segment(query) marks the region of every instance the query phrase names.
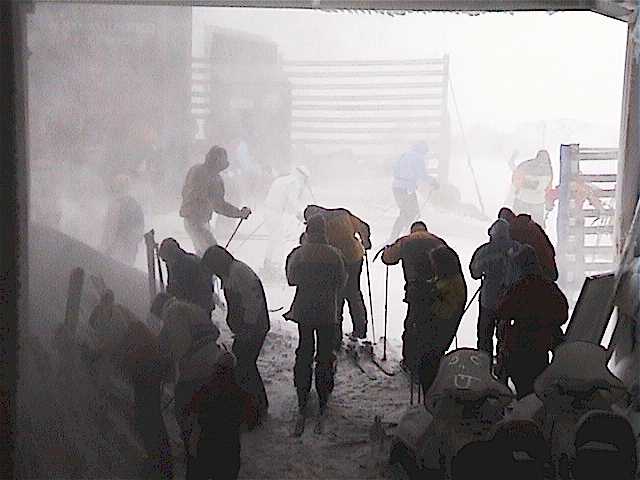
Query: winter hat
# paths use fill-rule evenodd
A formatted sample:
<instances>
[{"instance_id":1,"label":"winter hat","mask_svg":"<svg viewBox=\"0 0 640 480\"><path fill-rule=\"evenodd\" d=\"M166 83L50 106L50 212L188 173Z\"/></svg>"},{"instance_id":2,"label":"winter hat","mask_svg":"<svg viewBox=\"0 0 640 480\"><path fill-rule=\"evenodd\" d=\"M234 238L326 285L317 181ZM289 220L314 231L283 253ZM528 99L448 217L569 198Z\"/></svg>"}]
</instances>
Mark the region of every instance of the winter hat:
<instances>
[{"instance_id":1,"label":"winter hat","mask_svg":"<svg viewBox=\"0 0 640 480\"><path fill-rule=\"evenodd\" d=\"M181 248L178 242L174 238L170 237L163 240L160 245L158 249L158 256L163 260L167 261L174 257Z\"/></svg>"},{"instance_id":2,"label":"winter hat","mask_svg":"<svg viewBox=\"0 0 640 480\"><path fill-rule=\"evenodd\" d=\"M497 240L510 239L510 227L509 223L505 220L500 218L494 222L488 230L488 233L491 238Z\"/></svg>"},{"instance_id":3,"label":"winter hat","mask_svg":"<svg viewBox=\"0 0 640 480\"><path fill-rule=\"evenodd\" d=\"M308 205L305 209L303 213L303 214L305 221L307 221L314 216L321 214L325 210L324 208L317 205Z\"/></svg>"},{"instance_id":4,"label":"winter hat","mask_svg":"<svg viewBox=\"0 0 640 480\"><path fill-rule=\"evenodd\" d=\"M513 221L516 217L515 213L509 208L507 207L503 207L499 210L498 217L500 219L506 220L508 223L512 223Z\"/></svg>"},{"instance_id":5,"label":"winter hat","mask_svg":"<svg viewBox=\"0 0 640 480\"><path fill-rule=\"evenodd\" d=\"M461 273L461 267L459 259L456 253L450 247L444 246L440 246L430 252L431 259L435 269L436 275L440 278L446 278L454 276Z\"/></svg>"},{"instance_id":6,"label":"winter hat","mask_svg":"<svg viewBox=\"0 0 640 480\"><path fill-rule=\"evenodd\" d=\"M113 180L111 187L111 191L116 195L124 195L128 193L130 189L130 179L127 175L123 174L118 174Z\"/></svg>"},{"instance_id":7,"label":"winter hat","mask_svg":"<svg viewBox=\"0 0 640 480\"><path fill-rule=\"evenodd\" d=\"M415 144L414 144L412 148L413 151L420 154L425 155L429 152L429 148L427 144L424 142L419 142Z\"/></svg>"},{"instance_id":8,"label":"winter hat","mask_svg":"<svg viewBox=\"0 0 640 480\"><path fill-rule=\"evenodd\" d=\"M305 235L305 239L308 241L317 243L320 242L327 242L327 230L326 223L323 217L319 215L315 215L308 220L307 223Z\"/></svg>"},{"instance_id":9,"label":"winter hat","mask_svg":"<svg viewBox=\"0 0 640 480\"><path fill-rule=\"evenodd\" d=\"M417 221L411 224L410 231L412 233L419 231L423 231L428 232L428 230L426 224L422 221Z\"/></svg>"},{"instance_id":10,"label":"winter hat","mask_svg":"<svg viewBox=\"0 0 640 480\"><path fill-rule=\"evenodd\" d=\"M205 165L210 168L218 172L219 172L225 169L229 166L228 158L226 150L222 147L216 145L211 148L205 157Z\"/></svg>"},{"instance_id":11,"label":"winter hat","mask_svg":"<svg viewBox=\"0 0 640 480\"><path fill-rule=\"evenodd\" d=\"M234 257L224 248L218 245L216 245L208 248L205 252L201 260L201 265L211 273L217 276L223 275L229 273L229 268L234 259Z\"/></svg>"}]
</instances>

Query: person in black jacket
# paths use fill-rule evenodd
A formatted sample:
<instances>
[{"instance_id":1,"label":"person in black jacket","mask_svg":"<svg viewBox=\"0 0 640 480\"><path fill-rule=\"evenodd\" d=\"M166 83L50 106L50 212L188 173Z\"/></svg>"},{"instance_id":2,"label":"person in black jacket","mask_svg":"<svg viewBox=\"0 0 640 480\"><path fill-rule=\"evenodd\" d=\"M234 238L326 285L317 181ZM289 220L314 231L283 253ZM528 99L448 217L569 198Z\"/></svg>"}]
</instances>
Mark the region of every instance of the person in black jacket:
<instances>
[{"instance_id":1,"label":"person in black jacket","mask_svg":"<svg viewBox=\"0 0 640 480\"><path fill-rule=\"evenodd\" d=\"M158 252L159 256L167 264L168 277L166 291L169 295L194 304L200 307L210 315L215 307L213 293L212 277L201 267L199 257L182 249L177 241L172 238L167 238L161 242Z\"/></svg>"},{"instance_id":2,"label":"person in black jacket","mask_svg":"<svg viewBox=\"0 0 640 480\"><path fill-rule=\"evenodd\" d=\"M346 271L343 257L339 250L328 244L326 222L322 216L314 216L308 220L305 234L302 238L302 245L295 248L288 256L286 262L286 272L289 285L296 287L296 293L290 310L284 317L298 323L299 339L294 369L294 384L297 392L299 413L304 417L312 380L312 367L315 353L315 383L319 401L321 416L324 412L327 402L334 385L334 367L335 357L333 350L336 328L338 298L346 282Z\"/></svg>"},{"instance_id":3,"label":"person in black jacket","mask_svg":"<svg viewBox=\"0 0 640 480\"><path fill-rule=\"evenodd\" d=\"M252 397L256 408L254 418L248 424L250 429L262 423L267 414L269 404L265 388L257 366L257 360L270 327L270 323L265 295L262 283L259 278L249 266L235 258L223 247L218 245L208 248L200 262L209 274L218 276L222 282L222 286L227 304L227 323L234 336L232 351L237 359L236 375L240 386Z\"/></svg>"}]
</instances>

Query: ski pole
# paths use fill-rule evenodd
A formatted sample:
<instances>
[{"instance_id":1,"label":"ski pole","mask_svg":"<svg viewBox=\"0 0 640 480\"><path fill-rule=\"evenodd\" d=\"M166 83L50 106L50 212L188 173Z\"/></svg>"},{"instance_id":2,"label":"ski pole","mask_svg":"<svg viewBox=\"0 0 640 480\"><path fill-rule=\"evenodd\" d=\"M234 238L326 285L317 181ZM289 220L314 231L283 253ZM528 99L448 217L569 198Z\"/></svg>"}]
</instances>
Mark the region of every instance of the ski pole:
<instances>
[{"instance_id":1,"label":"ski pole","mask_svg":"<svg viewBox=\"0 0 640 480\"><path fill-rule=\"evenodd\" d=\"M265 224L266 220L264 220L238 245L237 249L240 249L256 232Z\"/></svg>"},{"instance_id":2,"label":"ski pole","mask_svg":"<svg viewBox=\"0 0 640 480\"><path fill-rule=\"evenodd\" d=\"M368 255L365 249L364 255L366 262L366 268L368 288L369 297L370 311L371 324L373 340L373 345L376 345L375 324L373 315L372 296L370 274Z\"/></svg>"},{"instance_id":3,"label":"ski pole","mask_svg":"<svg viewBox=\"0 0 640 480\"><path fill-rule=\"evenodd\" d=\"M387 332L388 314L388 296L389 274L389 267L387 264L386 268L385 279L385 295L384 318L384 326L383 349L383 356L381 360L386 361Z\"/></svg>"},{"instance_id":4,"label":"ski pole","mask_svg":"<svg viewBox=\"0 0 640 480\"><path fill-rule=\"evenodd\" d=\"M244 220L244 218L240 218L240 220L234 230L230 237L225 246L225 250L227 248L237 232L240 226Z\"/></svg>"},{"instance_id":5,"label":"ski pole","mask_svg":"<svg viewBox=\"0 0 640 480\"><path fill-rule=\"evenodd\" d=\"M465 314L480 291L482 285L480 285L477 289L469 302L463 311L462 316Z\"/></svg>"},{"instance_id":6,"label":"ski pole","mask_svg":"<svg viewBox=\"0 0 640 480\"><path fill-rule=\"evenodd\" d=\"M157 261L157 265L159 276L160 286L160 290L161 292L165 292L165 288L164 277L162 268L161 264L161 260L159 256L159 247L157 243L155 246L155 253Z\"/></svg>"}]
</instances>

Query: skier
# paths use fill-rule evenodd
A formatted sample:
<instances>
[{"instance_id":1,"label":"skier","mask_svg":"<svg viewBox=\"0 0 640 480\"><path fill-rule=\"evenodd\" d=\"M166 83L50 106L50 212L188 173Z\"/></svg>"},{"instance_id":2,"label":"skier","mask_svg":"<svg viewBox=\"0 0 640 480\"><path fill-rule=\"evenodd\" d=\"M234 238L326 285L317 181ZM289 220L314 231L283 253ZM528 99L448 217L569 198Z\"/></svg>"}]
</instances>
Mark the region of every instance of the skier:
<instances>
[{"instance_id":1,"label":"skier","mask_svg":"<svg viewBox=\"0 0 640 480\"><path fill-rule=\"evenodd\" d=\"M553 281L558 280L558 271L555 259L555 250L549 238L542 227L532 219L531 215L525 214L515 215L510 209L503 207L500 211L498 217L508 221L510 225L510 231L512 239L521 243L529 245L533 247L535 251L543 272L547 277Z\"/></svg>"},{"instance_id":2,"label":"skier","mask_svg":"<svg viewBox=\"0 0 640 480\"><path fill-rule=\"evenodd\" d=\"M535 379L549 365L548 352L554 349L562 340L562 331L560 327L568 320L568 303L565 296L553 281L543 274L534 249L524 244L514 259L522 276L497 305L499 341L500 348L498 353L499 359L498 365L500 376L511 378L515 386L518 399L532 393Z\"/></svg>"},{"instance_id":3,"label":"skier","mask_svg":"<svg viewBox=\"0 0 640 480\"><path fill-rule=\"evenodd\" d=\"M477 330L477 348L485 351L492 357L494 349L493 339L497 323L496 305L499 299L516 279L515 267L513 263L513 257L521 244L511 239L510 226L506 220L497 219L488 230L490 241L477 248L472 257L469 268L473 279L481 279L480 302Z\"/></svg>"},{"instance_id":4,"label":"skier","mask_svg":"<svg viewBox=\"0 0 640 480\"><path fill-rule=\"evenodd\" d=\"M393 163L393 174L392 189L394 198L399 210L398 216L393 226L389 239L389 243L399 235L404 229L420 215L420 211L416 193L418 186L418 182L425 182L430 190L438 188L438 182L427 174L425 162L425 157L429 151L428 147L425 143L421 142L414 145L397 160Z\"/></svg>"},{"instance_id":5,"label":"skier","mask_svg":"<svg viewBox=\"0 0 640 480\"><path fill-rule=\"evenodd\" d=\"M326 405L334 385L334 366L336 358L332 350L335 343L335 324L337 317L336 305L338 297L346 282L346 271L342 255L338 250L328 244L326 223L322 216L317 215L309 219L301 245L293 249L285 261L288 284L297 288L290 311L284 317L298 323L299 339L294 369L294 384L297 391L299 415L304 419L312 378L312 366L315 353L315 383L320 405L320 416L324 414Z\"/></svg>"},{"instance_id":6,"label":"skier","mask_svg":"<svg viewBox=\"0 0 640 480\"><path fill-rule=\"evenodd\" d=\"M415 318L415 332L417 344L418 365L417 370L423 392L427 392L431 386L438 372L440 361L453 341L459 327L465 307L467 296L467 289L458 255L453 249L446 245L441 245L430 252L431 262L433 266L435 277L434 294L430 308L430 317Z\"/></svg>"},{"instance_id":7,"label":"skier","mask_svg":"<svg viewBox=\"0 0 640 480\"><path fill-rule=\"evenodd\" d=\"M135 430L142 442L149 459L149 478L173 479L173 464L169 438L161 411L161 383L169 368L169 361L162 355L158 340L144 324L134 314L121 304L115 303L113 291L107 289L101 296L100 302L91 312L88 323L95 333L96 345L93 357L102 372L99 379L105 382L106 370L112 366L133 386L134 400L134 422Z\"/></svg>"},{"instance_id":8,"label":"skier","mask_svg":"<svg viewBox=\"0 0 640 480\"><path fill-rule=\"evenodd\" d=\"M135 262L138 251L138 247L143 237L145 220L143 211L140 205L130 194L130 179L125 175L117 175L114 180L111 191L112 195L105 220L101 248L106 254L127 265L132 266Z\"/></svg>"},{"instance_id":9,"label":"skier","mask_svg":"<svg viewBox=\"0 0 640 480\"><path fill-rule=\"evenodd\" d=\"M253 270L246 264L236 259L224 248L217 245L206 250L201 263L208 272L219 277L222 281L222 285L227 305L227 323L234 336L232 351L237 359L236 375L243 390L250 394L255 402L256 410L254 417L248 424L250 430L262 424L268 412L268 400L264 385L256 363L270 327L270 323L265 295L262 283Z\"/></svg>"},{"instance_id":10,"label":"skier","mask_svg":"<svg viewBox=\"0 0 640 480\"><path fill-rule=\"evenodd\" d=\"M275 253L283 238L285 214L296 215L299 221L303 221L300 213L307 204L309 188L308 181L310 174L308 169L303 166L297 166L292 173L275 179L270 188L265 201L265 223L269 232L269 237L261 275L265 278L275 277L277 269L274 260Z\"/></svg>"},{"instance_id":11,"label":"skier","mask_svg":"<svg viewBox=\"0 0 640 480\"><path fill-rule=\"evenodd\" d=\"M513 209L520 213L528 213L538 223L543 226L545 221L545 197L552 184L553 176L553 171L549 155L546 150L539 150L535 158L524 161L513 170L511 190L509 196L512 201Z\"/></svg>"},{"instance_id":12,"label":"skier","mask_svg":"<svg viewBox=\"0 0 640 480\"><path fill-rule=\"evenodd\" d=\"M326 223L328 242L342 253L348 277L346 285L341 291L338 299L336 343L336 350L341 349L343 333L342 326L344 303L348 303L353 326L353 330L350 337L364 339L367 334L367 313L360 285L360 280L364 259L364 253L371 248L370 233L369 225L349 211L343 208L329 209L315 205L310 205L305 208L303 216L306 222L315 215L322 215Z\"/></svg>"},{"instance_id":13,"label":"skier","mask_svg":"<svg viewBox=\"0 0 640 480\"><path fill-rule=\"evenodd\" d=\"M176 240L172 238L167 238L162 241L158 250L159 257L166 263L168 275L166 291L169 295L199 306L210 316L215 307L213 293L212 277L201 267L199 258L195 255L184 251Z\"/></svg>"},{"instance_id":14,"label":"skier","mask_svg":"<svg viewBox=\"0 0 640 480\"><path fill-rule=\"evenodd\" d=\"M251 210L247 207L239 209L225 201L225 189L220 173L229 166L226 150L219 146L213 146L207 154L204 163L195 165L188 172L182 192L182 204L180 210L180 216L184 218L185 228L192 240L197 254L201 256L207 248L217 243L211 231L209 223L214 212L230 218L241 218L246 219L251 214Z\"/></svg>"},{"instance_id":15,"label":"skier","mask_svg":"<svg viewBox=\"0 0 640 480\"><path fill-rule=\"evenodd\" d=\"M184 446L188 478L194 468L196 453L192 445L192 437L195 427L195 414L190 407L194 397L210 380L220 362L224 361L224 353L216 343L220 333L217 327L199 306L173 298L168 298L163 305L155 305L161 310L162 328L160 335L160 349L171 361L173 365L172 374L178 373L177 378L169 378L174 384L174 412Z\"/></svg>"},{"instance_id":16,"label":"skier","mask_svg":"<svg viewBox=\"0 0 640 480\"><path fill-rule=\"evenodd\" d=\"M411 225L410 234L400 238L391 245L385 247L382 256L382 261L387 265L395 265L401 261L405 280L405 296L403 300L408 306L404 324L401 367L416 374L417 339L414 334L414 328L417 323L422 322L431 315L431 305L436 294L436 289L434 284L435 274L430 255L431 251L446 244L442 239L428 232L425 222L417 221Z\"/></svg>"}]
</instances>

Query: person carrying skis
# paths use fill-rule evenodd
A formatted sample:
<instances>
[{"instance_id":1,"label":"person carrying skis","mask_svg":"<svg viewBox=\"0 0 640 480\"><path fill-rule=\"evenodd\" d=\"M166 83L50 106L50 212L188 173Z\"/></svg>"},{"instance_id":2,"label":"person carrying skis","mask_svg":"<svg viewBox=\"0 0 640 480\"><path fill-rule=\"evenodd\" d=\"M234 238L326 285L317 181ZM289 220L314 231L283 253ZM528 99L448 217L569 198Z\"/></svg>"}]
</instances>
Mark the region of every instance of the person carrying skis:
<instances>
[{"instance_id":1,"label":"person carrying skis","mask_svg":"<svg viewBox=\"0 0 640 480\"><path fill-rule=\"evenodd\" d=\"M251 210L247 207L239 209L225 201L225 192L224 183L220 174L224 170L229 166L226 150L219 146L213 146L207 154L204 163L193 166L188 172L182 192L182 202L179 215L184 218L184 225L186 230L193 242L197 255L201 256L207 248L217 243L209 225L214 211L221 215L232 218L241 218L246 219L251 214Z\"/></svg>"},{"instance_id":2,"label":"person carrying skis","mask_svg":"<svg viewBox=\"0 0 640 480\"><path fill-rule=\"evenodd\" d=\"M295 216L302 222L301 212L310 199L308 181L311 173L305 166L297 166L291 174L276 178L271 185L265 201L265 223L269 233L269 237L261 274L262 278L272 278L277 276L277 268L274 261L274 257L279 246L282 242L285 222L285 215Z\"/></svg>"},{"instance_id":3,"label":"person carrying skis","mask_svg":"<svg viewBox=\"0 0 640 480\"><path fill-rule=\"evenodd\" d=\"M247 427L251 429L262 424L267 414L269 405L265 387L256 363L270 327L270 322L263 285L259 278L249 266L235 258L223 247L217 245L207 249L201 261L206 271L221 278L227 306L227 314L226 321L234 336L232 351L237 359L236 375L239 383L243 390L252 396L256 409L254 417Z\"/></svg>"},{"instance_id":4,"label":"person carrying skis","mask_svg":"<svg viewBox=\"0 0 640 480\"><path fill-rule=\"evenodd\" d=\"M441 360L454 339L459 327L465 307L467 296L467 289L458 255L453 249L446 245L441 245L430 251L430 256L434 271L434 292L431 305L429 307L431 317L416 318L414 328L417 344L417 372L425 397L437 374Z\"/></svg>"},{"instance_id":5,"label":"person carrying skis","mask_svg":"<svg viewBox=\"0 0 640 480\"><path fill-rule=\"evenodd\" d=\"M105 381L111 367L115 367L115 373L121 374L128 383L132 385L134 397L134 428L142 443L149 459L149 478L173 479L173 463L169 438L162 414L161 405L161 384L170 367L169 361L161 352L158 338L126 307L115 302L114 292L108 289L102 293L99 303L90 314L88 324L95 333L96 343L95 350L91 355L92 360L97 363L100 381Z\"/></svg>"},{"instance_id":6,"label":"person carrying skis","mask_svg":"<svg viewBox=\"0 0 640 480\"><path fill-rule=\"evenodd\" d=\"M436 275L430 254L433 250L446 244L442 239L428 232L425 222L417 221L411 225L410 234L400 238L391 245L385 247L382 256L382 261L387 265L397 265L401 260L405 281L405 296L403 300L408 306L402 337L402 357L401 366L406 370L417 373L417 338L415 334L415 325L421 323L430 318L432 313L431 308L437 291L435 284Z\"/></svg>"},{"instance_id":7,"label":"person carrying skis","mask_svg":"<svg viewBox=\"0 0 640 480\"><path fill-rule=\"evenodd\" d=\"M516 216L510 209L503 207L499 212L498 217L508 221L510 225L510 231L512 239L522 244L527 244L534 248L539 262L543 272L550 280L555 281L558 279L558 271L555 258L555 250L549 238L542 227L531 218L530 214L520 214Z\"/></svg>"},{"instance_id":8,"label":"person carrying skis","mask_svg":"<svg viewBox=\"0 0 640 480\"><path fill-rule=\"evenodd\" d=\"M361 289L360 283L365 251L371 249L370 232L369 225L345 208L328 209L317 205L310 205L305 208L304 215L305 222L317 215L322 215L326 223L328 243L338 249L343 256L348 277L346 285L341 291L338 299L337 312L336 350L339 350L342 344L343 333L342 326L344 303L348 303L353 326L351 337L365 339L367 334L367 313Z\"/></svg>"},{"instance_id":9,"label":"person carrying skis","mask_svg":"<svg viewBox=\"0 0 640 480\"><path fill-rule=\"evenodd\" d=\"M551 189L553 178L553 171L549 155L546 150L539 150L535 158L527 160L519 164L514 170L512 176L512 184L509 196L512 201L513 209L518 212L529 214L537 223L544 226L545 220L545 198L548 190Z\"/></svg>"},{"instance_id":10,"label":"person carrying skis","mask_svg":"<svg viewBox=\"0 0 640 480\"><path fill-rule=\"evenodd\" d=\"M498 365L499 376L503 378L510 377L515 385L518 400L532 393L535 379L549 365L548 352L552 350L562 341L563 335L560 327L568 321L568 301L556 283L543 274L534 249L530 246L523 244L515 258L515 262L521 274L520 280L509 289L497 306L499 340Z\"/></svg>"},{"instance_id":11,"label":"person carrying skis","mask_svg":"<svg viewBox=\"0 0 640 480\"><path fill-rule=\"evenodd\" d=\"M166 293L180 300L187 301L199 306L210 316L215 307L214 301L212 280L210 275L201 267L199 258L195 255L184 251L174 238L166 238L161 243L158 249L158 255L166 264L168 273Z\"/></svg>"},{"instance_id":12,"label":"person carrying skis","mask_svg":"<svg viewBox=\"0 0 640 480\"><path fill-rule=\"evenodd\" d=\"M105 220L101 248L104 253L125 264L131 266L135 263L139 245L143 238L145 222L144 214L139 202L130 195L130 179L125 175L117 175L114 180L111 191L113 196L108 208Z\"/></svg>"},{"instance_id":13,"label":"person carrying skis","mask_svg":"<svg viewBox=\"0 0 640 480\"><path fill-rule=\"evenodd\" d=\"M174 386L174 414L179 427L185 451L187 472L186 478L196 478L195 474L198 470L199 456L198 447L193 445L197 430L196 422L200 416L208 414L203 407L194 405L200 392L208 387L220 372L220 368L225 368L230 362L233 369L233 356L219 347L217 343L220 333L217 327L200 307L185 301L164 297L164 305L158 304L154 306L161 311L162 329L160 333L160 349L171 361L173 365L172 373L177 373L178 377L173 380ZM223 464L233 460L226 457L232 453L228 451L220 452L215 450L207 453ZM221 412L209 412L210 415L233 416L234 409ZM248 404L246 398L240 405L246 410ZM201 427L201 438L206 429Z\"/></svg>"},{"instance_id":14,"label":"person carrying skis","mask_svg":"<svg viewBox=\"0 0 640 480\"><path fill-rule=\"evenodd\" d=\"M309 219L301 244L292 250L286 261L286 272L289 285L297 288L290 311L284 317L298 324L299 339L294 369L294 384L297 391L299 415L305 417L312 378L312 367L315 353L315 383L320 405L320 416L324 414L326 405L334 385L334 366L336 358L333 352L335 340L337 312L336 308L338 297L345 285L347 275L342 255L338 250L328 244L326 223L322 216L316 215Z\"/></svg>"},{"instance_id":15,"label":"person carrying skis","mask_svg":"<svg viewBox=\"0 0 640 480\"><path fill-rule=\"evenodd\" d=\"M394 223L389 239L389 243L394 239L412 222L420 215L420 211L416 193L419 182L423 182L428 185L430 190L438 188L438 182L433 178L427 174L425 161L425 157L428 153L429 149L426 143L421 142L412 146L410 150L406 152L393 163L393 173L392 190L395 201L399 209L398 216Z\"/></svg>"},{"instance_id":16,"label":"person carrying skis","mask_svg":"<svg viewBox=\"0 0 640 480\"><path fill-rule=\"evenodd\" d=\"M509 222L499 218L491 226L488 231L490 241L477 248L472 257L469 268L473 279L481 279L479 313L477 327L477 348L486 351L491 357L494 353L493 339L497 324L497 302L516 279L515 267L513 263L513 257L520 247L520 243L511 239Z\"/></svg>"}]
</instances>

